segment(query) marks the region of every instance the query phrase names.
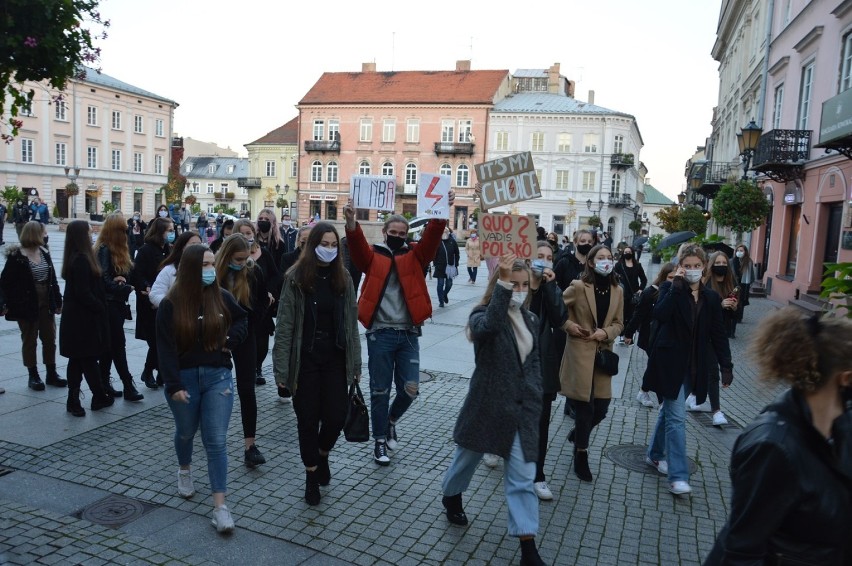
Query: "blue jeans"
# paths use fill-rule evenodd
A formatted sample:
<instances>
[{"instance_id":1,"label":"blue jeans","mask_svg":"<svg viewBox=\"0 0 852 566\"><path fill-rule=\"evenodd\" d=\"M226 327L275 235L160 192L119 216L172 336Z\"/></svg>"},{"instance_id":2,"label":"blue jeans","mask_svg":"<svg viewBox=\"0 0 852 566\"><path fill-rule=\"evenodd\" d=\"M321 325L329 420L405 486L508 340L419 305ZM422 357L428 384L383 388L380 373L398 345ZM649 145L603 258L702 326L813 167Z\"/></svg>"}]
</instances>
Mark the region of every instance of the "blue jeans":
<instances>
[{"instance_id":1,"label":"blue jeans","mask_svg":"<svg viewBox=\"0 0 852 566\"><path fill-rule=\"evenodd\" d=\"M685 400L689 393L689 388L685 383L680 389L677 399L663 399L654 431L647 454L650 459L655 461L666 460L668 465L668 482L689 481L689 466L686 451L685 419L686 417Z\"/></svg>"},{"instance_id":2,"label":"blue jeans","mask_svg":"<svg viewBox=\"0 0 852 566\"><path fill-rule=\"evenodd\" d=\"M478 267L467 267L467 272L468 270L469 277L472 282L475 282L477 277Z\"/></svg>"},{"instance_id":3,"label":"blue jeans","mask_svg":"<svg viewBox=\"0 0 852 566\"><path fill-rule=\"evenodd\" d=\"M513 536L536 536L539 525L539 502L532 485L536 471L536 462L525 462L519 436L516 432L509 459L504 461L504 489L508 510L508 535ZM445 496L452 496L465 492L483 454L457 446L452 462L442 482L442 491Z\"/></svg>"},{"instance_id":4,"label":"blue jeans","mask_svg":"<svg viewBox=\"0 0 852 566\"><path fill-rule=\"evenodd\" d=\"M418 394L419 388L419 344L418 337L413 331L384 328L367 333L368 361L371 395L370 401L373 436L377 441L386 439L389 418L395 423L404 414ZM396 396L388 412L391 384L395 384Z\"/></svg>"},{"instance_id":5,"label":"blue jeans","mask_svg":"<svg viewBox=\"0 0 852 566\"><path fill-rule=\"evenodd\" d=\"M448 294L452 287L453 283L453 279L448 277L442 277L440 278L436 278L437 284L437 293L439 304L444 304Z\"/></svg>"},{"instance_id":6,"label":"blue jeans","mask_svg":"<svg viewBox=\"0 0 852 566\"><path fill-rule=\"evenodd\" d=\"M211 487L213 493L226 493L228 459L227 458L226 437L234 400L232 375L230 369L218 367L197 367L180 370L180 379L189 396L188 403L175 401L166 393L167 402L174 415L176 428L174 442L179 464L184 467L190 465L192 460L193 439L200 425L203 443L208 461L208 474Z\"/></svg>"}]
</instances>

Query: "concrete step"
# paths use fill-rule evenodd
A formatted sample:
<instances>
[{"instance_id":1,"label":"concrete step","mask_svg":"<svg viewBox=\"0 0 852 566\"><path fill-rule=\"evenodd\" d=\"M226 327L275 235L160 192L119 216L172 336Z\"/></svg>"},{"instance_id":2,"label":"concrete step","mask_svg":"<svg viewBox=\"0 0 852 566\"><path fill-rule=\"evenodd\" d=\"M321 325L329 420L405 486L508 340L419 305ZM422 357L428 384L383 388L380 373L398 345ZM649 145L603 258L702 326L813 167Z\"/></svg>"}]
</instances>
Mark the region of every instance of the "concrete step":
<instances>
[{"instance_id":1,"label":"concrete step","mask_svg":"<svg viewBox=\"0 0 852 566\"><path fill-rule=\"evenodd\" d=\"M798 308L808 313L819 313L826 312L827 309L823 306L810 301L805 300L799 299L794 299L789 301L789 304Z\"/></svg>"}]
</instances>

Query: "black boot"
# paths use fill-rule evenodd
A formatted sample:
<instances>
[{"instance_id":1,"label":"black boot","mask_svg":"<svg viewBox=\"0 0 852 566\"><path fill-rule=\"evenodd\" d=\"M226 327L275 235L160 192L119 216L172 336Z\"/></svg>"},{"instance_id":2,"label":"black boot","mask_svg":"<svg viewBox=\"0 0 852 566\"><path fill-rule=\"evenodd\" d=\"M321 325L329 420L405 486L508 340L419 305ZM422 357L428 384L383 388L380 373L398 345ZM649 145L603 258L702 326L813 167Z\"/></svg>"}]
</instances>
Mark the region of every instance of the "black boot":
<instances>
[{"instance_id":1,"label":"black boot","mask_svg":"<svg viewBox=\"0 0 852 566\"><path fill-rule=\"evenodd\" d=\"M122 391L118 391L114 389L111 383L111 376L107 375L102 377L102 383L105 394L114 398L122 397Z\"/></svg>"},{"instance_id":2,"label":"black boot","mask_svg":"<svg viewBox=\"0 0 852 566\"><path fill-rule=\"evenodd\" d=\"M66 411L76 417L82 417L86 414L80 402L80 396L81 392L79 388L68 388L68 396L66 406Z\"/></svg>"},{"instance_id":3,"label":"black boot","mask_svg":"<svg viewBox=\"0 0 852 566\"><path fill-rule=\"evenodd\" d=\"M545 566L545 564L538 553L537 549L535 545L534 539L520 540L521 548L521 566Z\"/></svg>"},{"instance_id":4,"label":"black boot","mask_svg":"<svg viewBox=\"0 0 852 566\"><path fill-rule=\"evenodd\" d=\"M123 397L125 401L141 401L144 397L135 387L132 376L127 377L122 379L123 387Z\"/></svg>"},{"instance_id":5,"label":"black boot","mask_svg":"<svg viewBox=\"0 0 852 566\"><path fill-rule=\"evenodd\" d=\"M28 387L35 391L41 391L45 390L45 385L42 381L39 375L36 367L27 367L29 376L28 381Z\"/></svg>"},{"instance_id":6,"label":"black boot","mask_svg":"<svg viewBox=\"0 0 852 566\"><path fill-rule=\"evenodd\" d=\"M317 470L311 471L306 470L306 476L305 499L308 505L315 506L319 504L321 500L321 495L319 489L319 485L317 475Z\"/></svg>"},{"instance_id":7,"label":"black boot","mask_svg":"<svg viewBox=\"0 0 852 566\"><path fill-rule=\"evenodd\" d=\"M97 373L94 375L83 374L92 394L92 399L90 407L92 411L96 411L106 407L112 406L114 402L114 397L108 395L104 389L102 382Z\"/></svg>"},{"instance_id":8,"label":"black boot","mask_svg":"<svg viewBox=\"0 0 852 566\"><path fill-rule=\"evenodd\" d=\"M331 476L329 465L329 455L319 455L319 461L316 472L319 485L322 486L327 486L330 484Z\"/></svg>"},{"instance_id":9,"label":"black boot","mask_svg":"<svg viewBox=\"0 0 852 566\"><path fill-rule=\"evenodd\" d=\"M468 524L468 520L463 509L462 498L461 493L453 496L444 496L442 499L442 503L445 508L447 519L453 524L464 526Z\"/></svg>"},{"instance_id":10,"label":"black boot","mask_svg":"<svg viewBox=\"0 0 852 566\"><path fill-rule=\"evenodd\" d=\"M57 371L55 364L46 364L46 376L45 381L47 385L58 387L67 387L67 380L61 378Z\"/></svg>"},{"instance_id":11,"label":"black boot","mask_svg":"<svg viewBox=\"0 0 852 566\"><path fill-rule=\"evenodd\" d=\"M157 389L158 387L154 378L153 374L153 370L145 368L140 378L143 383L145 384L147 388L152 389Z\"/></svg>"},{"instance_id":12,"label":"black boot","mask_svg":"<svg viewBox=\"0 0 852 566\"><path fill-rule=\"evenodd\" d=\"M593 476L590 470L588 460L588 452L584 450L576 450L574 458L574 469L575 473L580 480L588 482L593 482Z\"/></svg>"}]
</instances>

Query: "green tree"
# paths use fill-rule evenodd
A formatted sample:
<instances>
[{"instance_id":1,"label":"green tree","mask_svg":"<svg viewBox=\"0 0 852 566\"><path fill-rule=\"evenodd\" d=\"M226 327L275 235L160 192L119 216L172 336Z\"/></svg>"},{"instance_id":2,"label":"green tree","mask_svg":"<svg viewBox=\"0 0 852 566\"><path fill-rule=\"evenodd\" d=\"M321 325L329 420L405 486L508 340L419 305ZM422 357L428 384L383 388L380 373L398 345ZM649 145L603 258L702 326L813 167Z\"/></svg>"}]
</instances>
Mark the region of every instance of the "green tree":
<instances>
[{"instance_id":1,"label":"green tree","mask_svg":"<svg viewBox=\"0 0 852 566\"><path fill-rule=\"evenodd\" d=\"M770 205L763 191L754 182L740 180L734 183L728 183L722 186L714 199L712 212L718 224L729 228L738 234L752 231L764 223L769 212Z\"/></svg>"},{"instance_id":2,"label":"green tree","mask_svg":"<svg viewBox=\"0 0 852 566\"><path fill-rule=\"evenodd\" d=\"M673 206L669 207L666 207L655 213L655 215L659 220L659 226L668 233L673 233L680 230L679 226L680 210L677 206Z\"/></svg>"},{"instance_id":3,"label":"green tree","mask_svg":"<svg viewBox=\"0 0 852 566\"><path fill-rule=\"evenodd\" d=\"M845 316L852 319L852 263L848 262L846 263L829 263L825 264L825 277L821 285L822 289L820 296L828 300L832 301L832 306L829 312L829 316L837 316L841 314L841 310L845 308Z\"/></svg>"},{"instance_id":4,"label":"green tree","mask_svg":"<svg viewBox=\"0 0 852 566\"><path fill-rule=\"evenodd\" d=\"M25 193L16 186L5 186L4 190L0 192L0 196L7 204L10 207L17 203L18 199L19 200L26 203Z\"/></svg>"},{"instance_id":5,"label":"green tree","mask_svg":"<svg viewBox=\"0 0 852 566\"><path fill-rule=\"evenodd\" d=\"M643 225L641 221L637 220L634 220L629 223L628 227L634 234L634 235L639 233L642 228Z\"/></svg>"},{"instance_id":6,"label":"green tree","mask_svg":"<svg viewBox=\"0 0 852 566\"><path fill-rule=\"evenodd\" d=\"M600 217L597 215L593 215L588 218L587 222L589 226L593 228L597 227L602 226L602 222Z\"/></svg>"},{"instance_id":7,"label":"green tree","mask_svg":"<svg viewBox=\"0 0 852 566\"><path fill-rule=\"evenodd\" d=\"M696 206L687 206L680 210L677 227L679 231L690 231L694 232L698 235L703 235L706 231L707 224L708 220L700 208Z\"/></svg>"},{"instance_id":8,"label":"green tree","mask_svg":"<svg viewBox=\"0 0 852 566\"><path fill-rule=\"evenodd\" d=\"M38 83L45 82L54 89L63 90L70 78L85 78L86 69L84 65L93 65L99 61L101 50L93 44L97 39L106 39L110 22L103 19L98 11L99 0L3 0L0 18L0 86L0 115L9 112L9 133L3 132L0 138L9 143L24 123L16 117L33 102L35 90L25 82ZM54 103L62 100L63 94L54 97Z\"/></svg>"}]
</instances>

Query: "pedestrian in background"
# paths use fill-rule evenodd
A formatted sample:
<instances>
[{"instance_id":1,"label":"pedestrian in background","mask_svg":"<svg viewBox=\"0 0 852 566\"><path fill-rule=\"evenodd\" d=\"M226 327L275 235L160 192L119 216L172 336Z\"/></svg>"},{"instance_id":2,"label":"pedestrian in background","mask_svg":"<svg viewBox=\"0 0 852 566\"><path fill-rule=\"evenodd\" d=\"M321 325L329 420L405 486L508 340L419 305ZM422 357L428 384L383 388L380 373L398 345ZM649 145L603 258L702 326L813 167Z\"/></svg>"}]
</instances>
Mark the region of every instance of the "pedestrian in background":
<instances>
[{"instance_id":1,"label":"pedestrian in background","mask_svg":"<svg viewBox=\"0 0 852 566\"><path fill-rule=\"evenodd\" d=\"M46 225L49 221L49 213L47 205L42 202L38 197L34 198L30 207L30 218Z\"/></svg>"},{"instance_id":2,"label":"pedestrian in background","mask_svg":"<svg viewBox=\"0 0 852 566\"><path fill-rule=\"evenodd\" d=\"M246 337L246 313L228 292L220 289L216 281L213 253L204 245L192 245L185 249L175 283L157 311L156 330L158 361L165 384L166 399L175 419L174 445L179 464L177 490L180 497L191 498L195 492L191 472L193 441L196 431L200 428L208 465L208 474L214 507L212 523L219 533L231 532L236 525L225 503L227 488L227 468L228 464L226 438L233 405L233 387L231 353Z\"/></svg>"},{"instance_id":3,"label":"pedestrian in background","mask_svg":"<svg viewBox=\"0 0 852 566\"><path fill-rule=\"evenodd\" d=\"M589 251L581 279L572 281L562 295L568 314L567 332L568 337L560 369L561 393L570 399L575 412L575 427L569 434L569 441L574 443L574 472L581 481L592 482L593 478L589 465L588 450L591 432L606 416L612 395L611 386L612 377L596 366L596 353L601 350L612 350L612 344L623 330L623 291L614 273L614 263L612 254L606 246L598 245Z\"/></svg>"},{"instance_id":4,"label":"pedestrian in background","mask_svg":"<svg viewBox=\"0 0 852 566\"><path fill-rule=\"evenodd\" d=\"M24 226L30 219L30 211L23 201L19 199L13 208L13 221L19 239L20 239L22 230Z\"/></svg>"},{"instance_id":5,"label":"pedestrian in background","mask_svg":"<svg viewBox=\"0 0 852 566\"><path fill-rule=\"evenodd\" d=\"M110 348L104 352L99 361L101 378L105 392L114 397L122 396L127 401L139 401L144 398L136 389L127 362L124 323L132 317L128 299L134 288L128 282L133 265L127 242L126 231L127 223L119 210L108 215L99 232L95 248L106 296L108 324L110 339ZM124 387L123 391L116 391L111 384L110 369L113 363Z\"/></svg>"},{"instance_id":6,"label":"pedestrian in background","mask_svg":"<svg viewBox=\"0 0 852 566\"><path fill-rule=\"evenodd\" d=\"M5 225L7 213L7 208L4 204L0 203L0 245L4 245L5 243L3 234L4 232Z\"/></svg>"},{"instance_id":7,"label":"pedestrian in background","mask_svg":"<svg viewBox=\"0 0 852 566\"><path fill-rule=\"evenodd\" d=\"M233 232L234 220L228 219L223 222L217 238L210 244L210 248L215 254L221 246L225 238L229 237Z\"/></svg>"},{"instance_id":8,"label":"pedestrian in background","mask_svg":"<svg viewBox=\"0 0 852 566\"><path fill-rule=\"evenodd\" d=\"M750 353L758 368L760 378L773 384L780 383L790 388L771 404L739 435L734 446L730 466L732 492L729 516L704 566L757 564L846 565L852 563L852 547L848 541L852 522L852 362L852 319L813 316L806 318L797 308L785 307L764 319L756 330Z\"/></svg>"},{"instance_id":9,"label":"pedestrian in background","mask_svg":"<svg viewBox=\"0 0 852 566\"><path fill-rule=\"evenodd\" d=\"M25 224L20 235L21 246L10 246L6 251L6 261L0 279L0 312L10 321L16 321L21 334L23 363L28 372L28 388L42 392L45 388L38 371L37 362L37 347L39 337L42 344L42 360L46 367L46 384L64 388L68 382L59 376L56 366L56 330L55 315L61 313L63 300L50 254L44 243L45 229L43 224L33 221Z\"/></svg>"},{"instance_id":10,"label":"pedestrian in background","mask_svg":"<svg viewBox=\"0 0 852 566\"><path fill-rule=\"evenodd\" d=\"M476 229L471 231L465 245L467 260L467 269L469 276L469 284L475 284L479 266L480 266L482 261L481 250L481 246Z\"/></svg>"},{"instance_id":11,"label":"pedestrian in background","mask_svg":"<svg viewBox=\"0 0 852 566\"><path fill-rule=\"evenodd\" d=\"M437 282L437 295L439 302L439 307L444 307L449 301L448 296L453 284L453 280L458 274L458 270L460 259L460 252L457 242L451 236L449 228L445 227L441 241L437 249L433 262L434 269L433 275Z\"/></svg>"},{"instance_id":12,"label":"pedestrian in background","mask_svg":"<svg viewBox=\"0 0 852 566\"><path fill-rule=\"evenodd\" d=\"M171 209L164 204L162 204L157 208L157 212L155 218L169 218L171 215L170 210Z\"/></svg>"},{"instance_id":13,"label":"pedestrian in background","mask_svg":"<svg viewBox=\"0 0 852 566\"><path fill-rule=\"evenodd\" d=\"M190 245L202 244L203 243L199 235L193 232L185 232L179 235L171 247L168 255L160 264L158 268L158 273L149 293L148 298L154 308L158 308L161 302L174 284L182 255L186 247Z\"/></svg>"},{"instance_id":14,"label":"pedestrian in background","mask_svg":"<svg viewBox=\"0 0 852 566\"><path fill-rule=\"evenodd\" d=\"M110 335L105 290L99 266L92 247L91 229L87 221L75 220L67 225L62 270L62 276L66 283L59 332L59 347L61 355L69 359L67 368L68 388L67 411L75 416L86 416L80 402L80 389L84 375L92 394L90 410L95 411L112 405L115 399L104 391L98 361L110 349Z\"/></svg>"},{"instance_id":15,"label":"pedestrian in background","mask_svg":"<svg viewBox=\"0 0 852 566\"><path fill-rule=\"evenodd\" d=\"M615 268L616 273L624 290L624 310L622 320L629 321L632 317L634 307L639 301L642 292L645 288L647 284L647 278L643 267L640 262L636 259L633 248L625 245L621 253ZM618 338L618 342L623 344L626 338L633 336L625 333Z\"/></svg>"},{"instance_id":16,"label":"pedestrian in background","mask_svg":"<svg viewBox=\"0 0 852 566\"><path fill-rule=\"evenodd\" d=\"M147 224L142 220L140 211L134 211L133 215L127 222L127 235L130 257L134 258L137 251L139 249L144 245L144 239L147 228Z\"/></svg>"},{"instance_id":17,"label":"pedestrian in background","mask_svg":"<svg viewBox=\"0 0 852 566\"><path fill-rule=\"evenodd\" d=\"M292 251L286 252L282 255L280 272L283 277L296 262L300 256L302 250L308 239L312 226L302 226L297 231L296 247Z\"/></svg>"},{"instance_id":18,"label":"pedestrian in background","mask_svg":"<svg viewBox=\"0 0 852 566\"><path fill-rule=\"evenodd\" d=\"M257 220L257 239L259 244L267 249L275 261L277 270L281 273L281 264L282 256L286 250L286 246L281 236L275 213L271 208L265 208L260 211Z\"/></svg>"},{"instance_id":19,"label":"pedestrian in background","mask_svg":"<svg viewBox=\"0 0 852 566\"><path fill-rule=\"evenodd\" d=\"M520 538L522 565L543 565L534 541L539 529L539 506L533 483L539 447L538 431L542 400L542 382L537 320L528 310L531 273L527 263L510 254L501 258L497 273L491 278L481 301L470 314L467 333L474 346L476 365L470 381L469 391L459 412L453 434L457 446L451 463L442 481L443 503L448 521L457 525L467 525L468 521L463 507L462 494L467 489L483 453L493 453L504 459L504 488L508 511L508 535Z\"/></svg>"},{"instance_id":20,"label":"pedestrian in background","mask_svg":"<svg viewBox=\"0 0 852 566\"><path fill-rule=\"evenodd\" d=\"M735 280L740 289L736 320L738 323L743 321L744 309L749 303L750 291L751 286L756 280L756 272L754 263L750 257L748 246L741 244L736 247L732 265Z\"/></svg>"},{"instance_id":21,"label":"pedestrian in background","mask_svg":"<svg viewBox=\"0 0 852 566\"><path fill-rule=\"evenodd\" d=\"M205 212L201 211L197 220L196 221L196 230L204 243L208 243L208 233L209 221Z\"/></svg>"},{"instance_id":22,"label":"pedestrian in background","mask_svg":"<svg viewBox=\"0 0 852 566\"><path fill-rule=\"evenodd\" d=\"M294 225L292 220L290 214L283 214L280 229L281 237L284 244L284 253L292 252L296 249L296 245L298 229Z\"/></svg>"},{"instance_id":23,"label":"pedestrian in background","mask_svg":"<svg viewBox=\"0 0 852 566\"><path fill-rule=\"evenodd\" d=\"M328 486L331 480L329 454L334 447L345 422L348 405L348 386L361 377L361 352L355 291L341 258L339 236L333 225L327 222L319 222L312 229L302 255L287 275L283 286L277 319L276 337L273 349L273 367L278 388L286 388L293 393L293 403L297 418L300 453L306 474L305 499L309 505L318 505L321 500L320 486Z\"/></svg>"}]
</instances>

